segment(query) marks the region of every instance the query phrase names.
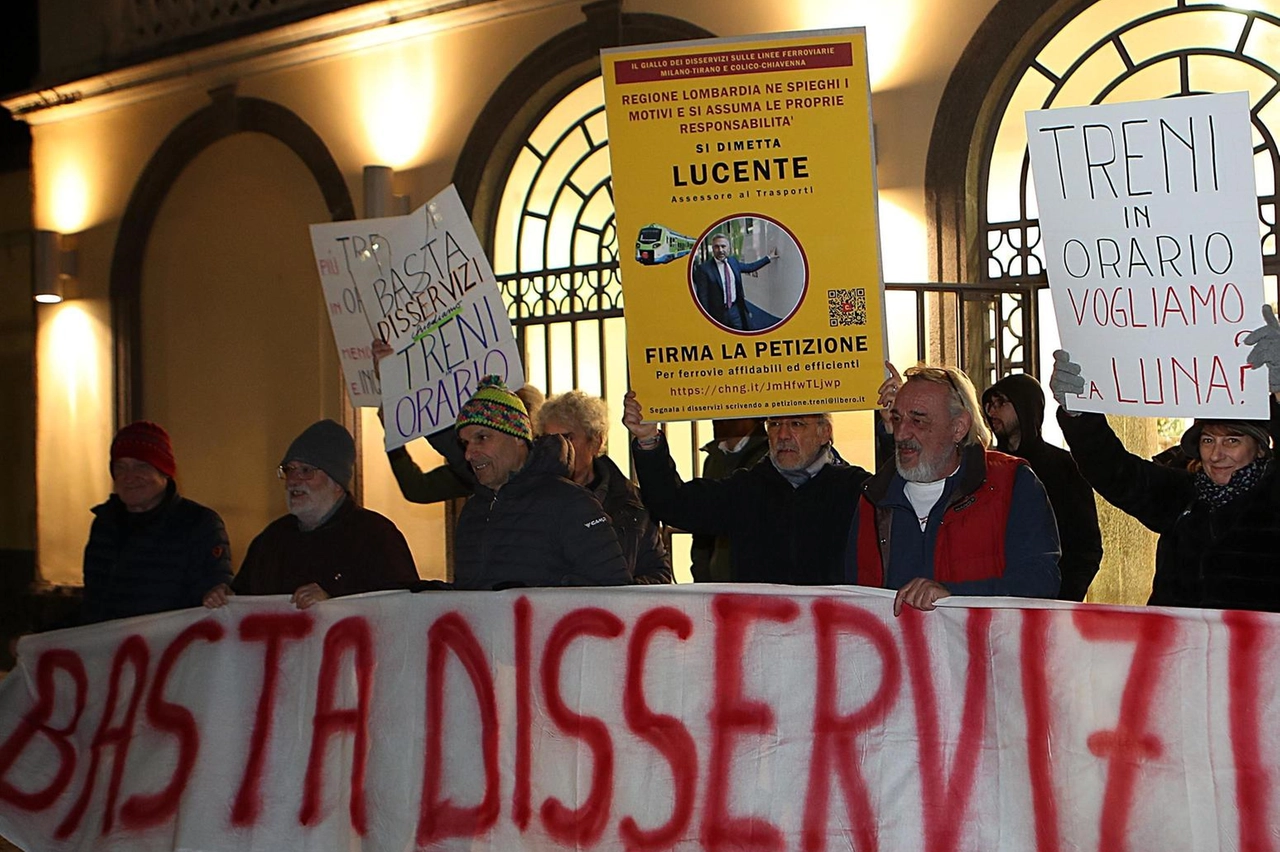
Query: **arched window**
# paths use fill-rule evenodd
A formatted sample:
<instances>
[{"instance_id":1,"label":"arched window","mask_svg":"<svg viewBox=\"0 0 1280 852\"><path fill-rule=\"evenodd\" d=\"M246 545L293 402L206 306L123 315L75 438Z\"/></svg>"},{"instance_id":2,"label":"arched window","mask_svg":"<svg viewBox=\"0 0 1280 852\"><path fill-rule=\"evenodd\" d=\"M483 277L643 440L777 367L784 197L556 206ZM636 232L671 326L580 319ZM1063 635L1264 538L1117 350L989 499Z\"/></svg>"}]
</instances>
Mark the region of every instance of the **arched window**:
<instances>
[{"instance_id":1,"label":"arched window","mask_svg":"<svg viewBox=\"0 0 1280 852\"><path fill-rule=\"evenodd\" d=\"M1268 277L1268 297L1274 300L1277 263L1275 232L1275 181L1278 160L1274 129L1280 129L1280 108L1272 106L1280 81L1280 19L1269 13L1214 4L1195 5L1172 2L1153 4L1136 18L1132 2L1106 0L1068 22L1032 58L1009 93L1003 116L986 159L985 192L981 197L985 280L1043 281L1043 259L1022 114L1026 110L1240 90L1250 92L1264 264Z\"/></svg>"},{"instance_id":2,"label":"arched window","mask_svg":"<svg viewBox=\"0 0 1280 852\"><path fill-rule=\"evenodd\" d=\"M1042 242L1027 147L1024 114L1027 110L1142 100L1240 90L1250 93L1260 227L1268 299L1274 301L1280 264L1276 243L1276 179L1279 163L1275 133L1280 127L1280 17L1268 11L1190 0L1102 0L1054 23L1009 71L1008 82L990 107L993 116L972 159L977 168L976 195L977 283L1001 292L999 313L992 316L990 350L978 359L993 377L1017 368L1030 371L1056 343L1056 331L1047 294Z\"/></svg>"},{"instance_id":3,"label":"arched window","mask_svg":"<svg viewBox=\"0 0 1280 852\"><path fill-rule=\"evenodd\" d=\"M1047 286L1038 216L1027 151L1024 114L1027 110L1140 100L1242 90L1250 94L1261 241L1268 300L1276 300L1275 278L1280 269L1275 235L1277 154L1274 131L1280 128L1280 23L1273 0L1244 0L1238 5L1180 0L999 0L968 46L952 74L935 122L925 176L934 252L930 265L937 280L963 282L965 327L982 331L964 337L962 361L979 386L1009 372L1041 374L1058 337ZM1134 520L1104 506L1101 511L1108 554L1090 599L1140 604L1149 593L1153 542ZM1147 419L1118 418L1113 424L1134 452L1158 452L1157 422ZM1046 434L1055 431L1051 417L1045 424Z\"/></svg>"},{"instance_id":4,"label":"arched window","mask_svg":"<svg viewBox=\"0 0 1280 852\"><path fill-rule=\"evenodd\" d=\"M713 34L679 20L658 15L622 13L618 4L596 3L583 7L588 22L564 33L537 49L510 75L490 101L467 142L455 178L500 283L523 355L527 380L552 395L575 388L606 398L611 411L609 445L614 462L629 470L628 435L620 420L627 379L626 343L599 50L609 46L709 37ZM696 474L698 426L686 423L668 427L673 453L684 476Z\"/></svg>"},{"instance_id":5,"label":"arched window","mask_svg":"<svg viewBox=\"0 0 1280 852\"><path fill-rule=\"evenodd\" d=\"M503 287L512 320L522 340L528 380L551 393L576 388L603 396L617 384L616 366L626 367L621 325L622 303L601 78L595 75L564 96L547 112L522 142L503 186L492 236L492 263Z\"/></svg>"}]
</instances>

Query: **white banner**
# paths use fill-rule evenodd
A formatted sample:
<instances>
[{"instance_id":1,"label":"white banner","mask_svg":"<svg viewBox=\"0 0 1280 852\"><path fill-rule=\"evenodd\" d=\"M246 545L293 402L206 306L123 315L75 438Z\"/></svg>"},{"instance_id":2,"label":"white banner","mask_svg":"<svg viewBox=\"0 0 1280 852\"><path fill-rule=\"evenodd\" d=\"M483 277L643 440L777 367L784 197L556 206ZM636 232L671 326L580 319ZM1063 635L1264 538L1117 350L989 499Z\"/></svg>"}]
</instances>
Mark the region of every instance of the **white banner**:
<instances>
[{"instance_id":1,"label":"white banner","mask_svg":"<svg viewBox=\"0 0 1280 852\"><path fill-rule=\"evenodd\" d=\"M1072 410L1152 416L1266 418L1268 410L1266 373L1244 368L1247 351L1240 342L1245 332L1262 325L1263 278L1248 93L1235 93L1027 112L1026 123L1047 269L1062 345L1082 368L1087 390L1069 403Z\"/></svg>"},{"instance_id":2,"label":"white banner","mask_svg":"<svg viewBox=\"0 0 1280 852\"><path fill-rule=\"evenodd\" d=\"M224 609L163 614L25 638L17 667L0 685L0 833L26 850L320 850L492 849L1029 850L1274 850L1280 815L1280 684L1274 676L1280 617L1257 613L1168 610L952 598L935 612L892 615L889 594L845 588L691 587L373 595L331 600L299 613L282 598L236 598Z\"/></svg>"}]
</instances>

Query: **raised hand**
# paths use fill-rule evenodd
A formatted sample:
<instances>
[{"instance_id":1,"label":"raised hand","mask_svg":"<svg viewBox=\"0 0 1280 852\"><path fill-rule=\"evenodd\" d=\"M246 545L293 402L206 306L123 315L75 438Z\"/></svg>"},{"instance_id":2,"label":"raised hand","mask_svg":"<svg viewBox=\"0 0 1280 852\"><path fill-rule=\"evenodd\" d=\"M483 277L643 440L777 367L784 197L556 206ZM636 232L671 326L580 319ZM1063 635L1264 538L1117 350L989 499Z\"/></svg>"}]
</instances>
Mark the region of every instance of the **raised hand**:
<instances>
[{"instance_id":1,"label":"raised hand","mask_svg":"<svg viewBox=\"0 0 1280 852\"><path fill-rule=\"evenodd\" d=\"M1054 355L1054 367L1049 381L1050 390L1055 399L1065 412L1072 413L1067 405L1066 398L1068 394L1079 395L1084 394L1085 384L1081 372L1081 367L1070 359L1070 354L1064 350L1055 350Z\"/></svg>"},{"instance_id":2,"label":"raised hand","mask_svg":"<svg viewBox=\"0 0 1280 852\"><path fill-rule=\"evenodd\" d=\"M1280 392L1280 325L1271 306L1265 303L1262 308L1264 325L1252 331L1244 338L1243 343L1252 348L1247 357L1247 362L1252 368L1268 367L1269 389L1274 393Z\"/></svg>"},{"instance_id":3,"label":"raised hand","mask_svg":"<svg viewBox=\"0 0 1280 852\"><path fill-rule=\"evenodd\" d=\"M902 384L902 378L900 372L890 361L886 360L884 365L891 375L878 387L878 400L879 412L890 432L892 432L890 415L890 411Z\"/></svg>"},{"instance_id":4,"label":"raised hand","mask_svg":"<svg viewBox=\"0 0 1280 852\"><path fill-rule=\"evenodd\" d=\"M657 437L658 429L657 423L644 422L641 408L634 391L628 391L624 398L624 413L622 422L634 438L642 442L650 442Z\"/></svg>"}]
</instances>

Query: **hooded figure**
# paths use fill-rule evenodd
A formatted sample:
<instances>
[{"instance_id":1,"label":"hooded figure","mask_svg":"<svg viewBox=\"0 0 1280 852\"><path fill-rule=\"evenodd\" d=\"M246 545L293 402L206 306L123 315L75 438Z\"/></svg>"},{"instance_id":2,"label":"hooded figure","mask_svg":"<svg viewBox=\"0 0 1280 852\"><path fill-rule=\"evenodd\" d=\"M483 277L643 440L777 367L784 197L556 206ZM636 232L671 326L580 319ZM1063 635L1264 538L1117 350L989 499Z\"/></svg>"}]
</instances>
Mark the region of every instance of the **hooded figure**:
<instances>
[{"instance_id":1,"label":"hooded figure","mask_svg":"<svg viewBox=\"0 0 1280 852\"><path fill-rule=\"evenodd\" d=\"M1062 553L1059 563L1061 587L1058 597L1063 600L1082 601L1099 568L1103 553L1102 540L1092 488L1081 474L1071 453L1045 442L1041 435L1045 406L1045 397L1042 387L1034 377L1016 373L1001 380L982 393L982 408L997 440L997 450L1025 459L1044 486L1057 520Z\"/></svg>"}]
</instances>

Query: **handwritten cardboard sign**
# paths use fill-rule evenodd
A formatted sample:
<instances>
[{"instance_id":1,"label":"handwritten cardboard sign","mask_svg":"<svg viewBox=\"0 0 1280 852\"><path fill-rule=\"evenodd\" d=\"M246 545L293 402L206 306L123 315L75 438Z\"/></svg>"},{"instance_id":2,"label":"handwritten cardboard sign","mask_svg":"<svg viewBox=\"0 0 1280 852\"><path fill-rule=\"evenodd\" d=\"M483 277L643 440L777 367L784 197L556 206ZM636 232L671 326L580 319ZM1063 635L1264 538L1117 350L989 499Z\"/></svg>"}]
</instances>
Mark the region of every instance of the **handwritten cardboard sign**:
<instances>
[{"instance_id":1,"label":"handwritten cardboard sign","mask_svg":"<svg viewBox=\"0 0 1280 852\"><path fill-rule=\"evenodd\" d=\"M1280 683L1268 677L1280 647L1280 615L1103 607L995 599L949 599L935 612L891 615L891 593L846 589L702 587L375 595L337 599L298 612L283 598L236 598L223 610L175 612L25 638L16 669L0 683L0 833L25 849L242 852L288 849L627 850L968 850L1157 849L1184 852L1270 848L1280 816Z\"/></svg>"},{"instance_id":2,"label":"handwritten cardboard sign","mask_svg":"<svg viewBox=\"0 0 1280 852\"><path fill-rule=\"evenodd\" d=\"M1261 325L1264 296L1248 94L1234 93L1027 112L1026 121L1049 280L1063 347L1083 369L1086 392L1068 403L1075 410L1148 415L1266 418L1268 411L1266 374L1244 368L1247 351L1239 342L1246 332Z\"/></svg>"},{"instance_id":3,"label":"handwritten cardboard sign","mask_svg":"<svg viewBox=\"0 0 1280 852\"><path fill-rule=\"evenodd\" d=\"M459 404L469 398L479 377L496 373L513 389L523 386L523 369L503 300L494 275L455 188L450 186L414 212L404 216L311 225L313 247L351 402L359 408L386 405L388 450L452 425ZM381 364L381 383L373 364L372 340L386 340L399 356Z\"/></svg>"},{"instance_id":4,"label":"handwritten cardboard sign","mask_svg":"<svg viewBox=\"0 0 1280 852\"><path fill-rule=\"evenodd\" d=\"M524 385L523 365L504 301L490 265L454 187L450 186L418 210L383 231L358 263L363 272L355 277L363 302L371 306L375 334L392 345L397 354L381 362L386 449L394 449L419 436L431 434L453 426L460 408L473 394L480 379L495 374L513 391Z\"/></svg>"},{"instance_id":5,"label":"handwritten cardboard sign","mask_svg":"<svg viewBox=\"0 0 1280 852\"><path fill-rule=\"evenodd\" d=\"M385 218L315 224L310 227L313 250L349 398L354 407L378 407L382 401L381 387L374 366L371 345L374 336L357 281L367 268L358 261L378 242L380 232L392 230L404 217Z\"/></svg>"}]
</instances>

